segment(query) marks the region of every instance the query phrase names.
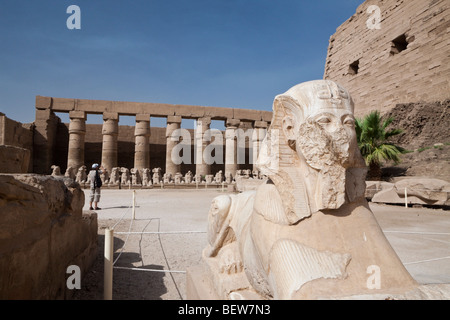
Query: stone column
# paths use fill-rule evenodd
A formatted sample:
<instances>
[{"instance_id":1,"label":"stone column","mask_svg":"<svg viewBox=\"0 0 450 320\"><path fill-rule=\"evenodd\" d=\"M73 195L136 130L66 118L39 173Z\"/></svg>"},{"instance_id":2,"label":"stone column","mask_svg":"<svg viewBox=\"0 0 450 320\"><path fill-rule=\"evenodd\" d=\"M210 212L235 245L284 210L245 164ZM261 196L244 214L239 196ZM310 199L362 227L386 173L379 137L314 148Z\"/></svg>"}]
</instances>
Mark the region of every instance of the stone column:
<instances>
[{"instance_id":1,"label":"stone column","mask_svg":"<svg viewBox=\"0 0 450 320\"><path fill-rule=\"evenodd\" d=\"M67 167L72 167L75 172L84 164L85 149L86 119L86 113L83 111L70 111L69 114L70 119L69 130L69 137L68 158Z\"/></svg>"},{"instance_id":2,"label":"stone column","mask_svg":"<svg viewBox=\"0 0 450 320\"><path fill-rule=\"evenodd\" d=\"M205 149L209 142L205 137L205 132L210 129L211 117L198 118L196 122L195 137L195 142L196 146L195 151L196 175L197 176L206 175L210 174L210 165L207 164L203 158L203 154Z\"/></svg>"},{"instance_id":3,"label":"stone column","mask_svg":"<svg viewBox=\"0 0 450 320\"><path fill-rule=\"evenodd\" d=\"M261 143L265 137L266 133L267 133L268 123L265 121L255 121L253 130L252 139L252 156L253 170L256 170L256 163L260 149Z\"/></svg>"},{"instance_id":4,"label":"stone column","mask_svg":"<svg viewBox=\"0 0 450 320\"><path fill-rule=\"evenodd\" d=\"M118 129L118 123L119 117L118 113L109 113L105 112L103 115L103 122L102 133L103 137L102 148L102 155L101 164L106 168L109 173L111 172L112 168L117 167L118 159L117 147Z\"/></svg>"},{"instance_id":5,"label":"stone column","mask_svg":"<svg viewBox=\"0 0 450 320\"><path fill-rule=\"evenodd\" d=\"M135 147L134 168L139 169L150 168L149 138L150 138L150 114L136 114L135 139Z\"/></svg>"},{"instance_id":6,"label":"stone column","mask_svg":"<svg viewBox=\"0 0 450 320\"><path fill-rule=\"evenodd\" d=\"M180 116L169 116L167 117L166 140L166 164L165 173L170 173L174 177L177 172L180 172L181 164L175 164L172 159L172 151L175 146L180 142L171 138L173 132L181 127L182 117Z\"/></svg>"},{"instance_id":7,"label":"stone column","mask_svg":"<svg viewBox=\"0 0 450 320\"><path fill-rule=\"evenodd\" d=\"M236 131L240 123L240 119L227 119L226 123L225 138L226 142L225 143L225 177L229 177L230 173L234 179L238 167L237 160L237 142Z\"/></svg>"}]
</instances>

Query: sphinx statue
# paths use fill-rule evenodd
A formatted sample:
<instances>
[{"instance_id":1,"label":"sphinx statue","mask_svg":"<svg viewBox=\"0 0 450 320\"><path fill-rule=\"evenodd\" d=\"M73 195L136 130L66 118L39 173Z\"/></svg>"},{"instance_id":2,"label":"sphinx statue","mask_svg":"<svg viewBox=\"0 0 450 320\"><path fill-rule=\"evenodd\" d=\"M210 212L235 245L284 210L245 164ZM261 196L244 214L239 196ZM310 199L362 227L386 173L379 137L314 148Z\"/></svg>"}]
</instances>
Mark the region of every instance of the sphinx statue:
<instances>
[{"instance_id":1,"label":"sphinx statue","mask_svg":"<svg viewBox=\"0 0 450 320\"><path fill-rule=\"evenodd\" d=\"M185 183L188 184L192 183L193 181L193 175L191 171L189 170L185 175Z\"/></svg>"},{"instance_id":2,"label":"sphinx statue","mask_svg":"<svg viewBox=\"0 0 450 320\"><path fill-rule=\"evenodd\" d=\"M175 173L174 178L174 183L177 184L181 184L185 181L183 181L183 177L181 173L180 172L176 172L178 173Z\"/></svg>"},{"instance_id":3,"label":"sphinx statue","mask_svg":"<svg viewBox=\"0 0 450 320\"><path fill-rule=\"evenodd\" d=\"M75 171L74 173L74 168L69 166L66 170L64 176L69 178L75 180L76 176Z\"/></svg>"},{"instance_id":4,"label":"sphinx statue","mask_svg":"<svg viewBox=\"0 0 450 320\"><path fill-rule=\"evenodd\" d=\"M130 173L129 169L124 167L122 167L120 168L121 176L121 185L129 185L131 184Z\"/></svg>"},{"instance_id":5,"label":"sphinx statue","mask_svg":"<svg viewBox=\"0 0 450 320\"><path fill-rule=\"evenodd\" d=\"M121 168L117 167L113 167L111 170L111 173L109 183L112 185L118 185L120 181L121 177L120 176L120 172Z\"/></svg>"},{"instance_id":6,"label":"sphinx statue","mask_svg":"<svg viewBox=\"0 0 450 320\"><path fill-rule=\"evenodd\" d=\"M76 182L81 183L79 184L83 183L83 185L86 181L87 180L86 167L87 166L83 165L79 167L76 174Z\"/></svg>"},{"instance_id":7,"label":"sphinx statue","mask_svg":"<svg viewBox=\"0 0 450 320\"><path fill-rule=\"evenodd\" d=\"M51 167L52 171L51 176L61 176L62 174L61 175L61 170L59 166L55 165L52 165Z\"/></svg>"},{"instance_id":8,"label":"sphinx statue","mask_svg":"<svg viewBox=\"0 0 450 320\"><path fill-rule=\"evenodd\" d=\"M213 201L208 214L207 245L202 254L207 276L216 295L221 299L336 299L375 294L379 295L400 294L416 288L417 284L405 268L381 230L364 196L367 168L358 148L355 131L354 104L348 91L334 82L326 80L316 80L297 85L274 98L272 122L262 145L257 164L260 174L269 178L254 190L235 194L217 196ZM372 265L379 271L382 281L374 287L368 284Z\"/></svg>"},{"instance_id":9,"label":"sphinx statue","mask_svg":"<svg viewBox=\"0 0 450 320\"><path fill-rule=\"evenodd\" d=\"M142 185L145 186L150 186L152 183L151 184L150 169L148 168L144 168L142 171Z\"/></svg>"},{"instance_id":10,"label":"sphinx statue","mask_svg":"<svg viewBox=\"0 0 450 320\"><path fill-rule=\"evenodd\" d=\"M219 170L216 174L214 178L214 182L217 184L221 184L224 180L224 176L222 170Z\"/></svg>"},{"instance_id":11,"label":"sphinx statue","mask_svg":"<svg viewBox=\"0 0 450 320\"><path fill-rule=\"evenodd\" d=\"M140 170L136 168L132 168L130 169L131 179L131 184L134 185L140 185L142 184L141 173L140 175Z\"/></svg>"},{"instance_id":12,"label":"sphinx statue","mask_svg":"<svg viewBox=\"0 0 450 320\"><path fill-rule=\"evenodd\" d=\"M158 184L160 183L162 178L161 173L161 168L159 167L157 168L152 169L153 174L152 177L152 183L154 184Z\"/></svg>"}]
</instances>

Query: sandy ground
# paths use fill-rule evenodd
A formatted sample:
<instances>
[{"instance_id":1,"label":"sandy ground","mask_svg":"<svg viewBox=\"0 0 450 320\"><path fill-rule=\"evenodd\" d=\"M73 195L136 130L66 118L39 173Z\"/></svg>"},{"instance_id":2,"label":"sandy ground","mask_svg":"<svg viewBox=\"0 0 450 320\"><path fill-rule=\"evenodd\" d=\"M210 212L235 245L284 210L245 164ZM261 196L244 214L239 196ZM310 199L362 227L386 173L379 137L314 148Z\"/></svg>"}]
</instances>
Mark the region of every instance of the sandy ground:
<instances>
[{"instance_id":1,"label":"sandy ground","mask_svg":"<svg viewBox=\"0 0 450 320\"><path fill-rule=\"evenodd\" d=\"M73 299L80 300L103 300L104 237L105 229L114 227L114 251L113 300L175 300L186 299L185 270L201 262L201 252L206 245L207 215L211 201L215 196L223 194L220 189L194 189L190 190L176 189L169 190L149 189L150 190L136 190L135 220L131 219L133 190L103 190L100 206L103 210L97 211L99 228L98 237L99 250L97 259L91 271L83 277L81 290L76 290ZM411 208L373 204L369 205L391 244L410 273L421 284L450 283L450 212L439 209ZM137 233L128 235L119 233L129 231ZM138 268L142 271L127 269Z\"/></svg>"}]
</instances>

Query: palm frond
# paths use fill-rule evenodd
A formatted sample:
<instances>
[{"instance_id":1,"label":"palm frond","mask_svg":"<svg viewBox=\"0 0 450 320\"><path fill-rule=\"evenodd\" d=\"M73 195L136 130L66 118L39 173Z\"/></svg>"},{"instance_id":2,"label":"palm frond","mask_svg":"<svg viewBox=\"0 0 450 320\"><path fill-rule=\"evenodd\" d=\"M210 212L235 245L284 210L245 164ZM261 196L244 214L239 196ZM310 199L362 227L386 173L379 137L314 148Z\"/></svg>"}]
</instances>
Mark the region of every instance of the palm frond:
<instances>
[{"instance_id":1,"label":"palm frond","mask_svg":"<svg viewBox=\"0 0 450 320\"><path fill-rule=\"evenodd\" d=\"M382 163L386 161L392 161L396 163L400 162L400 155L406 152L406 150L387 141L388 138L403 133L403 130L394 128L390 130L385 130L394 120L391 116L383 121L379 111L373 111L362 119L356 119L355 129L357 136L358 146L365 160L367 165L381 166Z\"/></svg>"}]
</instances>

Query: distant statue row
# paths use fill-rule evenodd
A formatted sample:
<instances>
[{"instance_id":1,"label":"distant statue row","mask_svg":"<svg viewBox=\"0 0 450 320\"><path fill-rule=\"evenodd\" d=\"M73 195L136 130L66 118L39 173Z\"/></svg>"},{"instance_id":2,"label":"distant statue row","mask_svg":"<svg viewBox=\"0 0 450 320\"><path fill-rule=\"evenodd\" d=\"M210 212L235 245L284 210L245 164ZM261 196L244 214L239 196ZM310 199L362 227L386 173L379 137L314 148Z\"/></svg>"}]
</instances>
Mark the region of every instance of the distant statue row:
<instances>
[{"instance_id":1,"label":"distant statue row","mask_svg":"<svg viewBox=\"0 0 450 320\"><path fill-rule=\"evenodd\" d=\"M148 168L140 170L134 168L130 169L123 167L113 167L110 173L106 171L102 172L100 176L104 185L136 185L147 186L165 184L195 184L199 183L208 184L220 184L224 183L229 184L233 183L239 178L243 178L264 179L258 170L253 170L247 169L241 170L237 170L234 177L230 174L224 176L222 169L214 175L204 175L206 176L195 175L189 170L184 176L179 172L174 175L167 173L162 174L162 168L155 168L151 170L152 176ZM86 166L82 165L76 172L72 167L68 167L64 176L74 179L78 183L83 184L87 182ZM62 176L60 166L52 165L52 176Z\"/></svg>"}]
</instances>

